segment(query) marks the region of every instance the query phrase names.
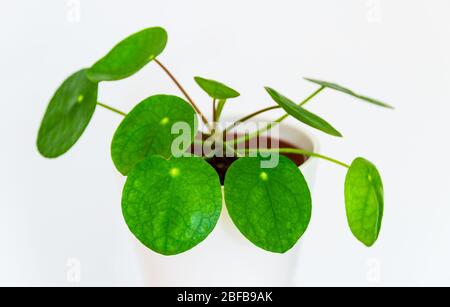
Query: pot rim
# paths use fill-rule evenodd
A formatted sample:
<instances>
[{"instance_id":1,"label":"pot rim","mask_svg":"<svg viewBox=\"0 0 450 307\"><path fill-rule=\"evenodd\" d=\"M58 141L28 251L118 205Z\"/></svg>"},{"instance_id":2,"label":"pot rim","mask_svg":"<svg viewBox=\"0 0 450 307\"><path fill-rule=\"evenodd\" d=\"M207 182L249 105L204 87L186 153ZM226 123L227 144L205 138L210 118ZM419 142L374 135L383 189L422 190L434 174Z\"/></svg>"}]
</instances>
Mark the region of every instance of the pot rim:
<instances>
[{"instance_id":1,"label":"pot rim","mask_svg":"<svg viewBox=\"0 0 450 307\"><path fill-rule=\"evenodd\" d=\"M317 136L306 130L288 121L286 121L279 124L282 127L286 127L292 130L296 130L299 133L305 138L312 144L312 148L311 152L316 153L320 153L320 143ZM304 163L299 166L299 168L305 168L314 162L317 158L313 157L309 157ZM261 115L257 120L253 119L248 122L255 122L259 121L268 122L273 122L273 119L268 118ZM239 115L233 115L231 116L226 116L222 118L222 121L232 121L241 118ZM281 134L280 136L280 140L284 140Z\"/></svg>"},{"instance_id":2,"label":"pot rim","mask_svg":"<svg viewBox=\"0 0 450 307\"><path fill-rule=\"evenodd\" d=\"M302 128L298 126L288 122L285 122L280 124L282 126L288 127L293 130L295 130L300 133L300 134L311 142L312 146L312 148L311 152L314 153L319 153L320 149L320 143L316 135L315 135L311 133L305 129L300 129ZM307 159L304 163L299 166L299 168L305 168L307 167L314 162L317 158L309 156ZM283 140L283 136L281 134L279 139Z\"/></svg>"}]
</instances>

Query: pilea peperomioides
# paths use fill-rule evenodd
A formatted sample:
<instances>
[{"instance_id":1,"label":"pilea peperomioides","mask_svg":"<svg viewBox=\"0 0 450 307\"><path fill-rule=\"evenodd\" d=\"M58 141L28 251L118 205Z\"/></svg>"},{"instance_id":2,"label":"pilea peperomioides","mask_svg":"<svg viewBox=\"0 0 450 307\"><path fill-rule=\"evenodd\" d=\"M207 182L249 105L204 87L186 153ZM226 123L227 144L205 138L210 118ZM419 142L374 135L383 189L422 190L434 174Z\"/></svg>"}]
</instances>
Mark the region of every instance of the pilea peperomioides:
<instances>
[{"instance_id":1,"label":"pilea peperomioides","mask_svg":"<svg viewBox=\"0 0 450 307\"><path fill-rule=\"evenodd\" d=\"M379 173L372 163L362 158L355 159L351 165L323 155L296 148L243 148L237 146L262 135L291 116L302 123L335 137L342 137L341 133L324 119L305 109L305 105L327 88L338 91L375 105L390 108L387 104L358 94L336 84L306 78L320 87L299 104L271 88L265 88L276 105L253 113L223 129L218 124L227 101L240 96L237 91L222 83L195 76L195 82L212 98L212 122L207 118L172 73L156 58L164 51L167 41L167 32L161 28L148 28L126 38L95 64L72 75L61 85L50 102L40 127L37 143L38 150L44 157L55 158L65 154L80 139L98 105L125 117L115 133L111 148L112 159L119 172L127 177L122 200L123 215L130 230L147 247L162 255L175 255L191 249L204 240L212 231L219 220L224 196L229 215L242 234L255 245L270 252L285 253L295 245L307 229L311 218L312 204L309 187L298 165L284 155L291 154L324 159L348 169L345 184L345 202L349 226L355 237L368 247L377 241L380 232L384 208L383 184ZM133 75L151 62L160 66L175 83L186 99L170 95L154 95L141 102L129 114L97 101L100 82L121 80ZM215 169L212 155L197 154L191 150L197 145L203 145L207 142L214 143L214 147L233 151L233 161L222 181ZM246 122L263 113L282 108L287 114L256 131L229 140L226 136L242 123ZM281 154L276 167L262 168L263 154ZM181 134L187 135L182 142L178 142ZM198 119L202 120L204 129L200 129Z\"/></svg>"}]
</instances>

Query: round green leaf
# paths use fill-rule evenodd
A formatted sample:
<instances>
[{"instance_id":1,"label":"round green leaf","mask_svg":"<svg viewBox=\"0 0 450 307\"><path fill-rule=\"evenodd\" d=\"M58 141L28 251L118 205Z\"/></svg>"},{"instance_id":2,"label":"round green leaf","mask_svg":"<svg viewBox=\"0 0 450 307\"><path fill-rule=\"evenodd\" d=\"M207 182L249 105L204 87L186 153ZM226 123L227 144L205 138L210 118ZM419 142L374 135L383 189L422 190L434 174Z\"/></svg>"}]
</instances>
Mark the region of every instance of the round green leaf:
<instances>
[{"instance_id":1,"label":"round green leaf","mask_svg":"<svg viewBox=\"0 0 450 307\"><path fill-rule=\"evenodd\" d=\"M293 162L284 156L280 156L280 160L277 167L270 169L261 168L261 158L243 158L236 161L228 170L225 181L225 198L228 211L234 223L246 238L259 247L268 251L279 253L284 253L291 249L306 231L310 221L312 208L310 191L304 177L301 172Z\"/></svg>"},{"instance_id":2,"label":"round green leaf","mask_svg":"<svg viewBox=\"0 0 450 307\"><path fill-rule=\"evenodd\" d=\"M125 220L132 233L146 246L156 252L165 255L175 255L191 249L204 240L213 230L220 216L222 204L222 195L219 177L213 168L206 162L199 158L183 158L167 160L157 156L152 156L138 164L128 177L123 193L122 208Z\"/></svg>"},{"instance_id":3,"label":"round green leaf","mask_svg":"<svg viewBox=\"0 0 450 307\"><path fill-rule=\"evenodd\" d=\"M157 27L143 30L128 37L113 48L109 53L90 68L88 72L88 77L94 81L107 81L120 80L129 77L137 72L163 52L166 46L168 38L167 33L164 29Z\"/></svg>"},{"instance_id":4,"label":"round green leaf","mask_svg":"<svg viewBox=\"0 0 450 307\"><path fill-rule=\"evenodd\" d=\"M141 161L147 157L153 155L160 155L167 158L171 157L171 150L173 141L180 135L172 134L172 128L175 123L183 123L190 128L191 143L194 140L197 130L196 114L192 107L184 100L176 96L164 95L156 95L145 100L135 107L125 118L115 133L111 146L112 158L117 168L122 174L126 175Z\"/></svg>"},{"instance_id":5,"label":"round green leaf","mask_svg":"<svg viewBox=\"0 0 450 307\"><path fill-rule=\"evenodd\" d=\"M352 232L356 238L368 247L374 245L378 238L381 228L384 209L384 193L382 180L378 171L372 163L362 158L357 158L352 164L346 177L345 188L345 199L348 222Z\"/></svg>"},{"instance_id":6,"label":"round green leaf","mask_svg":"<svg viewBox=\"0 0 450 307\"><path fill-rule=\"evenodd\" d=\"M78 140L85 130L91 119L96 107L98 91L98 84L90 81L86 76L85 70L81 70L68 78L59 88L51 100L42 121L38 135L37 146L39 151L44 157L51 158L55 158L60 156L67 152Z\"/></svg>"},{"instance_id":7,"label":"round green leaf","mask_svg":"<svg viewBox=\"0 0 450 307\"><path fill-rule=\"evenodd\" d=\"M278 92L273 89L266 87L267 91L275 102L281 106L288 114L294 117L305 124L322 131L333 136L342 137L342 134L338 131L326 121L318 116L308 111L302 107L297 105L292 101Z\"/></svg>"},{"instance_id":8,"label":"round green leaf","mask_svg":"<svg viewBox=\"0 0 450 307\"><path fill-rule=\"evenodd\" d=\"M211 98L223 100L239 97L240 95L241 94L224 84L217 81L205 79L200 77L195 77L196 82Z\"/></svg>"}]
</instances>

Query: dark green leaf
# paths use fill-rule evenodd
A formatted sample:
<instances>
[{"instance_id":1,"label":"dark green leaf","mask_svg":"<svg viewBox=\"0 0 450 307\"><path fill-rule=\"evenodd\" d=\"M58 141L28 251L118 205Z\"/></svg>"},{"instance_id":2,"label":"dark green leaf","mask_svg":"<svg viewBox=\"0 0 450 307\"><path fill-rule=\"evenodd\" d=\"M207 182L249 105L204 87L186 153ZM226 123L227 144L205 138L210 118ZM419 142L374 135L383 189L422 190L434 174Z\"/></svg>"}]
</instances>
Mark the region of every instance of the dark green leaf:
<instances>
[{"instance_id":1,"label":"dark green leaf","mask_svg":"<svg viewBox=\"0 0 450 307\"><path fill-rule=\"evenodd\" d=\"M123 193L122 208L125 220L132 233L146 246L156 252L165 255L174 255L187 251L199 244L212 232L220 216L222 205L222 193L218 175L208 163L199 158L183 158L167 160L156 156L152 156L138 164L128 177Z\"/></svg>"},{"instance_id":2,"label":"dark green leaf","mask_svg":"<svg viewBox=\"0 0 450 307\"><path fill-rule=\"evenodd\" d=\"M121 42L112 49L109 53L90 68L88 72L88 77L94 81L107 81L120 80L129 77L137 72L163 52L166 46L168 37L164 29L156 27L146 29L132 35Z\"/></svg>"},{"instance_id":3,"label":"dark green leaf","mask_svg":"<svg viewBox=\"0 0 450 307\"><path fill-rule=\"evenodd\" d=\"M318 116L308 111L302 107L296 104L292 101L278 92L273 89L266 87L267 92L268 92L274 101L278 104L289 114L305 124L322 131L333 136L342 137L342 134L338 131L326 121Z\"/></svg>"},{"instance_id":4,"label":"dark green leaf","mask_svg":"<svg viewBox=\"0 0 450 307\"><path fill-rule=\"evenodd\" d=\"M219 82L212 80L205 79L200 77L195 77L195 80L197 83L211 98L223 100L239 97L240 95L238 92L231 88Z\"/></svg>"},{"instance_id":5,"label":"dark green leaf","mask_svg":"<svg viewBox=\"0 0 450 307\"><path fill-rule=\"evenodd\" d=\"M91 119L96 107L98 91L98 84L91 82L86 76L85 69L74 74L66 80L56 92L50 102L41 124L38 136L37 145L39 151L44 157L51 158L55 158L60 156L67 152L78 140L85 130Z\"/></svg>"},{"instance_id":6,"label":"dark green leaf","mask_svg":"<svg viewBox=\"0 0 450 307\"><path fill-rule=\"evenodd\" d=\"M347 175L345 185L345 194L346 208L349 225L355 237L364 244L369 247L373 245L378 238L381 228L384 209L384 193L382 180L378 171L372 163L362 158L358 158L352 164Z\"/></svg>"},{"instance_id":7,"label":"dark green leaf","mask_svg":"<svg viewBox=\"0 0 450 307\"><path fill-rule=\"evenodd\" d=\"M261 158L243 158L236 161L227 172L225 183L225 198L228 211L234 223L245 237L259 247L271 252L284 253L291 249L305 232L310 222L312 206L309 188L301 172L293 162L284 156L280 156L278 167L270 169L261 168Z\"/></svg>"},{"instance_id":8,"label":"dark green leaf","mask_svg":"<svg viewBox=\"0 0 450 307\"><path fill-rule=\"evenodd\" d=\"M123 121L115 133L112 143L112 158L117 168L122 174L127 175L135 166L138 163L147 157L153 155L160 155L167 158L171 157L172 152L171 150L173 141L180 135L172 134L172 128L175 123L183 123L190 128L191 138L191 142L195 138L197 130L196 114L192 107L185 101L179 97L166 95L157 95L149 98L143 101L130 112Z\"/></svg>"},{"instance_id":9,"label":"dark green leaf","mask_svg":"<svg viewBox=\"0 0 450 307\"><path fill-rule=\"evenodd\" d=\"M307 81L320 85L320 86L332 89L352 96L354 97L370 103L376 105L387 108L394 109L393 107L389 105L369 97L363 96L355 93L351 90L336 84L324 81L317 80L313 79L305 78Z\"/></svg>"}]
</instances>

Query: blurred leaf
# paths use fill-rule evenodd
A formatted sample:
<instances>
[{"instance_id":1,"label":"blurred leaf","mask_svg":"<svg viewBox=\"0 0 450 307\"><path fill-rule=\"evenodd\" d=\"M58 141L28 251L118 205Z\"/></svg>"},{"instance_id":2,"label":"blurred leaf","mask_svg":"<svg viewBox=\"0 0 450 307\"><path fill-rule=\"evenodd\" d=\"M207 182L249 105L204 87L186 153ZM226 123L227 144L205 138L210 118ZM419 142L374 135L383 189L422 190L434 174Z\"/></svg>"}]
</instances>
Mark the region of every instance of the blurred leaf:
<instances>
[{"instance_id":1,"label":"blurred leaf","mask_svg":"<svg viewBox=\"0 0 450 307\"><path fill-rule=\"evenodd\" d=\"M71 149L81 136L88 125L96 108L98 91L98 84L92 82L86 77L85 70L81 70L68 78L58 89L49 104L41 124L38 135L37 146L39 151L44 157L51 158L59 157Z\"/></svg>"},{"instance_id":2,"label":"blurred leaf","mask_svg":"<svg viewBox=\"0 0 450 307\"><path fill-rule=\"evenodd\" d=\"M313 79L305 78L305 80L320 85L320 86L335 90L352 96L359 99L370 103L376 105L387 108L394 109L394 107L374 99L364 96L355 93L349 89L333 83Z\"/></svg>"}]
</instances>

